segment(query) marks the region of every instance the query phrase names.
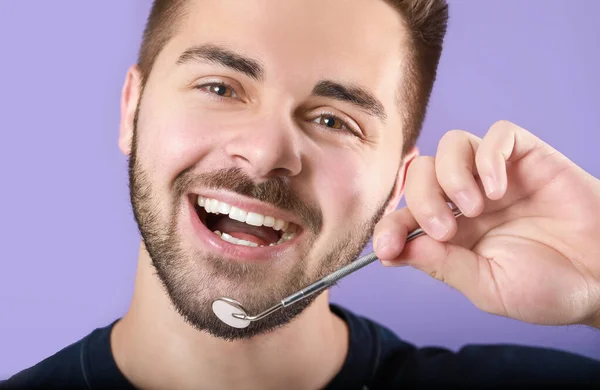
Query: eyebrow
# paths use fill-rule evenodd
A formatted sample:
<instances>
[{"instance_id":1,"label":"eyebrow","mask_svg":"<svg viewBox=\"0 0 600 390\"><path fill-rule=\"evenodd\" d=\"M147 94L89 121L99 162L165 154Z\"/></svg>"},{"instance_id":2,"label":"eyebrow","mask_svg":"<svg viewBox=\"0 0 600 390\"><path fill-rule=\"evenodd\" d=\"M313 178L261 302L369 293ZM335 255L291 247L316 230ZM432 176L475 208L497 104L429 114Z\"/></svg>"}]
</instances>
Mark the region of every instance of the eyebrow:
<instances>
[{"instance_id":1,"label":"eyebrow","mask_svg":"<svg viewBox=\"0 0 600 390\"><path fill-rule=\"evenodd\" d=\"M183 52L176 62L179 65L196 62L207 63L225 67L237 72L240 72L253 79L260 82L264 81L265 69L260 61L233 51L223 46L211 44L205 44L190 48ZM323 97L351 103L369 114L378 118L381 122L385 123L388 118L382 103L370 92L364 88L357 86L338 82L330 80L322 80L317 83L311 92L313 96Z\"/></svg>"},{"instance_id":2,"label":"eyebrow","mask_svg":"<svg viewBox=\"0 0 600 390\"><path fill-rule=\"evenodd\" d=\"M371 93L367 90L361 87L350 85L345 85L341 83L329 80L322 80L314 88L311 95L322 97L331 98L337 100L351 103L357 106L361 109L369 114L378 118L381 122L385 123L387 116L382 103Z\"/></svg>"},{"instance_id":3,"label":"eyebrow","mask_svg":"<svg viewBox=\"0 0 600 390\"><path fill-rule=\"evenodd\" d=\"M257 60L232 51L224 47L210 44L206 44L190 48L183 52L178 59L176 63L179 65L197 62L210 63L216 65L225 67L244 74L253 79L259 81L263 81L265 72L262 64Z\"/></svg>"}]
</instances>

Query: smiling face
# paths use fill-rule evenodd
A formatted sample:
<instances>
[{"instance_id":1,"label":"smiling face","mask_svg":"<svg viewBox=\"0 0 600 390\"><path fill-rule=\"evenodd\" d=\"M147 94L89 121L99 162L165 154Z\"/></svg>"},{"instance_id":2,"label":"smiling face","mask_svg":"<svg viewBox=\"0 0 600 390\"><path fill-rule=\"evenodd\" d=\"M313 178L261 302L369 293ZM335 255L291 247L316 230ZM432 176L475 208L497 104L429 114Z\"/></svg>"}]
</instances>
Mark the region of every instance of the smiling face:
<instances>
[{"instance_id":1,"label":"smiling face","mask_svg":"<svg viewBox=\"0 0 600 390\"><path fill-rule=\"evenodd\" d=\"M129 99L127 111L137 113L122 125L121 146L130 155L131 196L136 219L152 261L176 309L194 326L223 338L249 337L287 323L311 302L307 299L244 329L233 329L221 323L210 310L213 299L223 296L239 300L250 313L260 312L290 294L355 259L369 239L373 226L385 211L395 209L401 184L402 108L398 100L398 89L402 87L407 44L400 15L384 1L361 0L211 1L192 1L178 30L158 56L139 100Z\"/></svg>"}]
</instances>

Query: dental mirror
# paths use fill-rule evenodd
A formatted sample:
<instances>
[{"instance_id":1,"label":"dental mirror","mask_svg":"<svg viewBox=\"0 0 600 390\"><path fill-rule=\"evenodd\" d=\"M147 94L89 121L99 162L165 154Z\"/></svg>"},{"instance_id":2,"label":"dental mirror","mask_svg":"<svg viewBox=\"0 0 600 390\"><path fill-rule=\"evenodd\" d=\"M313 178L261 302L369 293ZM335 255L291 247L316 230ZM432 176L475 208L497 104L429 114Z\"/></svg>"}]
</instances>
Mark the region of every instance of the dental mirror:
<instances>
[{"instance_id":1,"label":"dental mirror","mask_svg":"<svg viewBox=\"0 0 600 390\"><path fill-rule=\"evenodd\" d=\"M277 304L257 315L253 316L249 316L246 311L240 303L233 299L225 297L218 298L213 301L212 308L215 315L223 322L231 327L240 328L246 328L251 322L258 321L279 310L302 300L314 294L322 291L334 284L339 280L373 262L378 260L374 252L372 252L335 271L312 284L283 299ZM420 227L412 232L407 237L406 242L409 242L425 234L425 233ZM463 214L461 211L453 205L449 204L456 219Z\"/></svg>"}]
</instances>

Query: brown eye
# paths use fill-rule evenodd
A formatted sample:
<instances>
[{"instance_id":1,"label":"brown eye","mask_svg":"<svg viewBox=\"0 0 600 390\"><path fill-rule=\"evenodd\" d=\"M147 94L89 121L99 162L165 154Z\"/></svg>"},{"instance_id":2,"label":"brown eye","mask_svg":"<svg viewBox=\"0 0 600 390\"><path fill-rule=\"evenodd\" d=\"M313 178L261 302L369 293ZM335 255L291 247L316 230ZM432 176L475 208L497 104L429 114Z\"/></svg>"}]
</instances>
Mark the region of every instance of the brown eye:
<instances>
[{"instance_id":1,"label":"brown eye","mask_svg":"<svg viewBox=\"0 0 600 390\"><path fill-rule=\"evenodd\" d=\"M320 118L318 123L324 126L335 129L342 129L344 126L344 122L342 121L338 118L331 116L326 116L325 115L318 117Z\"/></svg>"},{"instance_id":2,"label":"brown eye","mask_svg":"<svg viewBox=\"0 0 600 390\"><path fill-rule=\"evenodd\" d=\"M336 115L329 113L320 113L322 114L314 118L312 122L322 127L334 130L337 130L333 133L345 134L348 135L350 134L355 136L360 137L362 133L359 126L352 122L342 119Z\"/></svg>"},{"instance_id":3,"label":"brown eye","mask_svg":"<svg viewBox=\"0 0 600 390\"><path fill-rule=\"evenodd\" d=\"M232 97L234 94L233 89L223 84L213 84L206 87L208 87L208 91L219 96L224 97Z\"/></svg>"}]
</instances>

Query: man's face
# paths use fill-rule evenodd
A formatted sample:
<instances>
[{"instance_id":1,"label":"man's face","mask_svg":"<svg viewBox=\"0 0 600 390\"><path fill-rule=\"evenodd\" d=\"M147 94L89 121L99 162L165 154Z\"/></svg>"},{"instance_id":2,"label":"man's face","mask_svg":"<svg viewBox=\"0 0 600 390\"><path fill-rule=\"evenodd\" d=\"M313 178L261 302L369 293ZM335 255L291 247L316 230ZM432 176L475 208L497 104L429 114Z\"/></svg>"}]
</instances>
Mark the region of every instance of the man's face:
<instances>
[{"instance_id":1,"label":"man's face","mask_svg":"<svg viewBox=\"0 0 600 390\"><path fill-rule=\"evenodd\" d=\"M391 197L401 164L403 108L398 106L406 44L399 13L383 1L363 0L245 0L193 1L178 31L158 56L138 105L130 164L131 192L135 215L147 249L176 309L195 327L227 339L249 337L287 323L309 304L309 299L241 330L227 327L212 314L211 302L222 295L240 301L250 314L260 312L290 294L355 259L362 250Z\"/></svg>"}]
</instances>

